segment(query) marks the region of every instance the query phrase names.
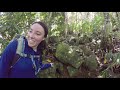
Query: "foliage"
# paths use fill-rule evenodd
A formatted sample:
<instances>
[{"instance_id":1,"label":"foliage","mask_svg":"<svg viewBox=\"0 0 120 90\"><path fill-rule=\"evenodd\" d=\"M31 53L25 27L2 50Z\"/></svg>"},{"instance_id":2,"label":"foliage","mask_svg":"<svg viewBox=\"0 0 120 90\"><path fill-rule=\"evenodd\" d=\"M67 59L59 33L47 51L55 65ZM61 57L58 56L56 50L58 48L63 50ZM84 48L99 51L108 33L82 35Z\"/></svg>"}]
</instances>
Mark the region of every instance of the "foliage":
<instances>
[{"instance_id":1,"label":"foliage","mask_svg":"<svg viewBox=\"0 0 120 90\"><path fill-rule=\"evenodd\" d=\"M27 31L32 23L38 19L46 23L48 27L49 31L49 34L47 38L46 37L48 52L49 52L51 56L56 56L56 58L61 61L54 61L54 67L45 70L40 72L38 76L38 77L42 78L46 77L51 78L55 77L58 78L64 77L65 74L59 74L60 72L64 72L67 68L68 73L69 71L69 77L73 77L77 75L77 77L97 77L90 73L94 73L92 72L95 71L95 73L99 73L99 75L105 78L114 77L119 77L119 73L115 73L120 71L119 70L119 60L120 56L119 52L120 44L119 46L120 42L119 23L120 25L119 18L119 13L113 12L107 13L108 17L106 18L103 13L104 12L97 12L91 20L86 19L82 19L82 17L80 17L81 12L76 12L78 16L74 16L75 13L71 13L72 17L66 16L66 13L70 13L68 12L2 12L4 13L0 13L0 38L1 52L3 51L13 37L17 34L26 34ZM47 63L45 56L43 59L43 63ZM108 25L104 23L108 23L105 21L109 21ZM70 18L73 21L69 21ZM105 27L109 29L107 31ZM67 21L66 23L66 19L68 19Z\"/></svg>"},{"instance_id":2,"label":"foliage","mask_svg":"<svg viewBox=\"0 0 120 90\"><path fill-rule=\"evenodd\" d=\"M7 13L3 13L1 16L0 21L1 26L0 29L0 34L2 38L2 42L3 40L2 45L2 49L1 47L2 50L0 51L4 51L3 50L8 44L11 39L12 41L12 39L16 34L20 34L24 33L25 35L25 30L26 32L27 28L30 24L31 23L34 21L34 17L35 13L29 12L16 12L18 13L14 12L5 12Z\"/></svg>"}]
</instances>

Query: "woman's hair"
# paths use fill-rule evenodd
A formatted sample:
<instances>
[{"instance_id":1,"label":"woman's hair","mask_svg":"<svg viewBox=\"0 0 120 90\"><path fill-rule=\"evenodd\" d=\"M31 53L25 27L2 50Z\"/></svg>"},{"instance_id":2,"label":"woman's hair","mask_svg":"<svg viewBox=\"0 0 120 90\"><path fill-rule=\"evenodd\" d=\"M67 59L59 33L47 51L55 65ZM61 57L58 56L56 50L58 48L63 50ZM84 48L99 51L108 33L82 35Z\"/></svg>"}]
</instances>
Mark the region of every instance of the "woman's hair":
<instances>
[{"instance_id":1,"label":"woman's hair","mask_svg":"<svg viewBox=\"0 0 120 90\"><path fill-rule=\"evenodd\" d=\"M42 41L41 41L37 48L38 51L39 49L41 55L42 53L43 55L43 50L47 49L46 48L46 41L44 40ZM46 38L48 34L48 27L45 25L46 24L40 21L37 22L34 22L32 25L36 23L37 23L43 27L45 33L44 37Z\"/></svg>"}]
</instances>

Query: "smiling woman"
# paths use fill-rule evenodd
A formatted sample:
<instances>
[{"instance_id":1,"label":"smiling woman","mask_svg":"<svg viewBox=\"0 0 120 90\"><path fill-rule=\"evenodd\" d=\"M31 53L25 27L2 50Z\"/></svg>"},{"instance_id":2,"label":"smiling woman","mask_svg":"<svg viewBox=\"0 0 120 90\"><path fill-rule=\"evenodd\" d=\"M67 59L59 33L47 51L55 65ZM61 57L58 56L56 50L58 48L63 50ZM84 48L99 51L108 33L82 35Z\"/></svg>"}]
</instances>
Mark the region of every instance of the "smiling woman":
<instances>
[{"instance_id":1,"label":"smiling woman","mask_svg":"<svg viewBox=\"0 0 120 90\"><path fill-rule=\"evenodd\" d=\"M42 52L45 48L46 47L45 42L45 38L47 37L48 31L47 26L42 22L34 22L31 26L29 31L28 32L26 37L22 36L19 38L11 41L8 46L7 46L2 54L0 62L0 78L37 78L37 73L41 70L46 69L52 66L54 64L52 63L44 64L43 65L41 55L42 57ZM14 64L11 62L14 62L16 58L17 58L16 62Z\"/></svg>"},{"instance_id":2,"label":"smiling woman","mask_svg":"<svg viewBox=\"0 0 120 90\"><path fill-rule=\"evenodd\" d=\"M40 42L44 40L45 39L44 35L45 37L45 31L43 27L38 23L34 23L31 27L28 33L28 36L27 41L28 39L28 45L34 49L36 51L38 46Z\"/></svg>"}]
</instances>

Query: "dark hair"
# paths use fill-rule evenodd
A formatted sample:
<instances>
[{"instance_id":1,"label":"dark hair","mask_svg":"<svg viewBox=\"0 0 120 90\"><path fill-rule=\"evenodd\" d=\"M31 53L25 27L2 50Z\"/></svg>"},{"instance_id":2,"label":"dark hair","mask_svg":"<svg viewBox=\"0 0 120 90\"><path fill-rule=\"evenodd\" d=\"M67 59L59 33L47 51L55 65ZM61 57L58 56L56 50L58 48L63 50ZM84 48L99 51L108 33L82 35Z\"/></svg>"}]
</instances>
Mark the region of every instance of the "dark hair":
<instances>
[{"instance_id":1,"label":"dark hair","mask_svg":"<svg viewBox=\"0 0 120 90\"><path fill-rule=\"evenodd\" d=\"M48 27L45 25L46 24L40 21L37 22L34 22L32 25L36 23L37 23L43 27L45 33L44 37L46 38L48 34Z\"/></svg>"},{"instance_id":2,"label":"dark hair","mask_svg":"<svg viewBox=\"0 0 120 90\"><path fill-rule=\"evenodd\" d=\"M38 46L37 49L38 50L40 51L40 54L43 54L43 50L47 49L46 48L46 41L44 40L42 41L41 42ZM40 21L36 22L35 21L32 25L36 23L37 23L43 27L45 33L44 37L46 38L48 34L48 29L46 25L44 25L46 24Z\"/></svg>"}]
</instances>

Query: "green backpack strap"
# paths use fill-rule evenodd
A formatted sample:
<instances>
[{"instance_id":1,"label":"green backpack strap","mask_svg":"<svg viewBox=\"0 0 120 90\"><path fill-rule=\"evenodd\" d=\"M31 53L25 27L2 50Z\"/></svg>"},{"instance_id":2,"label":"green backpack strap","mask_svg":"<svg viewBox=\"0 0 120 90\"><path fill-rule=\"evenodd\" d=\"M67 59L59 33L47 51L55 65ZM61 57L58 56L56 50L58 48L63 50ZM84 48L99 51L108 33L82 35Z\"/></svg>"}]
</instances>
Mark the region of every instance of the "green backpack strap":
<instances>
[{"instance_id":1,"label":"green backpack strap","mask_svg":"<svg viewBox=\"0 0 120 90\"><path fill-rule=\"evenodd\" d=\"M17 39L18 43L16 53L17 54L22 55L20 54L25 52L24 51L25 45L24 36L19 36L21 37Z\"/></svg>"},{"instance_id":2,"label":"green backpack strap","mask_svg":"<svg viewBox=\"0 0 120 90\"><path fill-rule=\"evenodd\" d=\"M15 56L12 62L11 63L10 69L11 68L12 68L14 64L18 61L21 56L21 54L22 52L23 54L25 45L24 36L20 35L22 36L17 37L19 38L15 38L18 42L18 43Z\"/></svg>"}]
</instances>

